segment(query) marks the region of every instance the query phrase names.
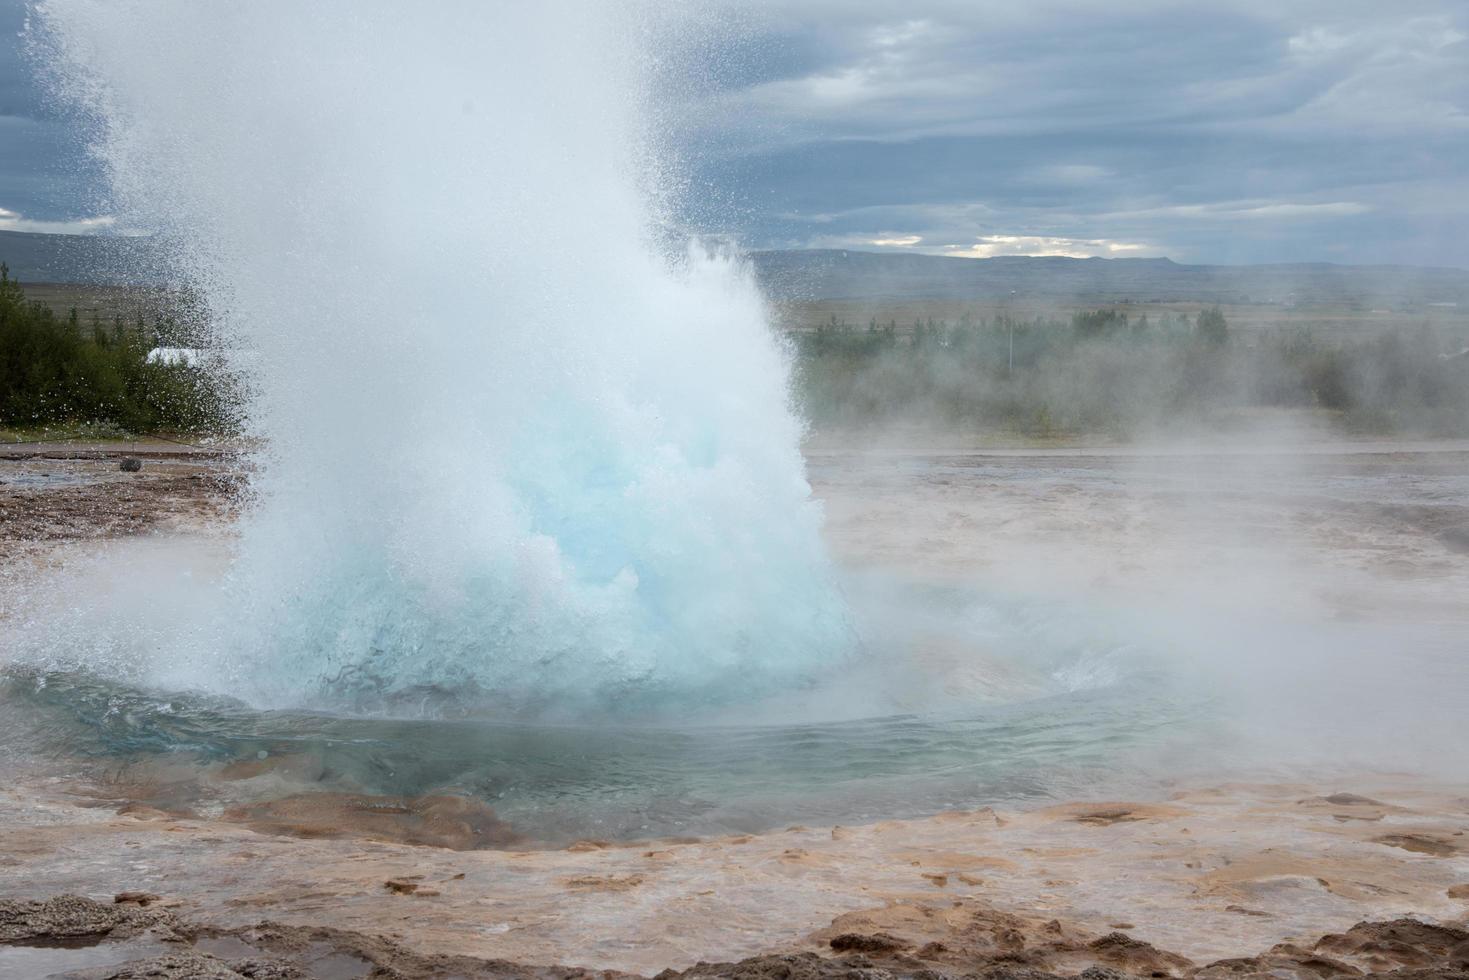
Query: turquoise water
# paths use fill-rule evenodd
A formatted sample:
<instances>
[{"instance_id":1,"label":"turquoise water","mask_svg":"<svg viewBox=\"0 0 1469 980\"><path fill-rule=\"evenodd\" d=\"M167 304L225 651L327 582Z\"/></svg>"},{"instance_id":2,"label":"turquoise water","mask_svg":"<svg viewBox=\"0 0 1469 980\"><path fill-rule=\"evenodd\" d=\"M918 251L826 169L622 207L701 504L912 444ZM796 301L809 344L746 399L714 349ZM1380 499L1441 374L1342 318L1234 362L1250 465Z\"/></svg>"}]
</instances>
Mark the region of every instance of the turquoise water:
<instances>
[{"instance_id":1,"label":"turquoise water","mask_svg":"<svg viewBox=\"0 0 1469 980\"><path fill-rule=\"evenodd\" d=\"M9 717L0 750L29 770L63 777L111 801L133 800L203 813L237 803L316 791L403 797L457 793L488 803L520 833L540 842L756 832L795 823L826 824L921 815L956 807L1075 798L1095 786L1156 788L1154 762L1199 742L1209 731L1208 698L1178 684L1155 648L1139 643L1130 624L1084 604L1019 597L871 572L844 575L841 590L862 624L852 651L839 664L777 689L758 676L702 699L656 687L629 690L610 710L529 714L482 686L421 685L346 711L332 694L303 704L251 701L218 679L179 683L170 674L175 656L161 663L97 654L110 634L175 641L181 631L150 632L117 615L82 619L63 631L47 613L31 636L34 654L1 673L0 708ZM205 605L169 583L137 596L111 593L119 581L174 581L159 568L193 568L190 587L214 594L209 562L187 550L201 542L137 542L99 558L103 570L44 589L47 596L91 594L87 607L153 615L158 595L183 595L186 610ZM270 779L237 779L220 771L240 761L272 772Z\"/></svg>"},{"instance_id":2,"label":"turquoise water","mask_svg":"<svg viewBox=\"0 0 1469 980\"><path fill-rule=\"evenodd\" d=\"M620 726L530 725L486 720L353 718L294 711L260 711L222 697L142 690L79 673L12 671L5 675L2 700L14 720L12 745L29 743L76 776L168 764L167 803L195 805L221 792L210 776L230 762L287 761L298 791L327 790L381 795L462 794L488 802L520 832L545 843L592 837L615 839L760 831L797 822L823 824L926 814L954 807L1074 798L1104 779L1109 787L1149 783L1144 761L1202 735L1201 713L1138 682L991 707L954 717L889 716L820 724Z\"/></svg>"}]
</instances>

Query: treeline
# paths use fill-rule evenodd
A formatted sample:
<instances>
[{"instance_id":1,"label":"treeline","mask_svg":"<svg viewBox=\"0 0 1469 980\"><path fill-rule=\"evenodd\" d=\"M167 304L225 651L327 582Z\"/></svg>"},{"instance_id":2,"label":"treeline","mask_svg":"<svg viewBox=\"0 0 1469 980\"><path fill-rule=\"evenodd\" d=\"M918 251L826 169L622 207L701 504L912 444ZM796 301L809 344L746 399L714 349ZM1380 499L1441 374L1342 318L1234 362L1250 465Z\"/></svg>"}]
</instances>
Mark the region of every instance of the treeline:
<instances>
[{"instance_id":1,"label":"treeline","mask_svg":"<svg viewBox=\"0 0 1469 980\"><path fill-rule=\"evenodd\" d=\"M1227 424L1234 414L1253 409L1311 409L1325 412L1348 432L1469 436L1469 356L1461 354L1469 338L1425 326L1404 326L1367 337L1329 330L1234 331L1218 308L1196 314L1166 313L1154 319L1114 309L1080 311L1067 319L998 317L988 320L838 323L792 335L797 353L797 396L806 415L816 424L860 425L897 420L973 429L1000 429L1027 435L1113 434L1121 438L1171 427ZM195 346L201 342L202 314L106 322L61 314L28 299L0 263L0 427L26 429L70 423L102 424L133 433L164 430L223 432L237 428L242 401L240 382L220 364L149 363L148 352L156 346Z\"/></svg>"},{"instance_id":2,"label":"treeline","mask_svg":"<svg viewBox=\"0 0 1469 980\"><path fill-rule=\"evenodd\" d=\"M1078 312L1068 320L1052 318L978 320L869 323L864 327L835 322L796 335L798 399L815 424L863 425L890 419L1036 435L1106 434L1123 437L1187 426L1215 426L1257 409L1317 409L1347 432L1469 436L1469 356L1454 356L1469 340L1422 326L1406 326L1364 337L1304 329L1235 333L1217 307L1189 315L1168 312L1156 320L1112 309Z\"/></svg>"},{"instance_id":3,"label":"treeline","mask_svg":"<svg viewBox=\"0 0 1469 980\"><path fill-rule=\"evenodd\" d=\"M180 331L168 317L160 317L150 324L140 319L126 324L120 317L107 324L98 319L83 323L75 310L61 317L44 304L27 300L19 283L10 277L8 268L0 263L0 426L23 429L72 423L105 425L132 433L155 431L225 431L235 426L238 386L230 377L202 366L148 362L148 351Z\"/></svg>"}]
</instances>

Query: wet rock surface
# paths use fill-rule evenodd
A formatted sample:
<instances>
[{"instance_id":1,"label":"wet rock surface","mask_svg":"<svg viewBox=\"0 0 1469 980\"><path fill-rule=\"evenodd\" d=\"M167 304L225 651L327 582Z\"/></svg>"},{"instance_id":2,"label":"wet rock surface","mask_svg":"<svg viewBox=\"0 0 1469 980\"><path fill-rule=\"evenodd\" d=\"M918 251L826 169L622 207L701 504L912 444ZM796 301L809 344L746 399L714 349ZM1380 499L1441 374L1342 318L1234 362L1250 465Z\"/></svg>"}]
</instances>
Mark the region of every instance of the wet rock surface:
<instances>
[{"instance_id":1,"label":"wet rock surface","mask_svg":"<svg viewBox=\"0 0 1469 980\"><path fill-rule=\"evenodd\" d=\"M286 963L270 961L245 960L229 962L204 954L189 951L163 955L116 965L52 975L55 980L312 980L311 976Z\"/></svg>"},{"instance_id":2,"label":"wet rock surface","mask_svg":"<svg viewBox=\"0 0 1469 980\"><path fill-rule=\"evenodd\" d=\"M664 970L657 980L1023 980L1165 978L1180 980L1326 980L1337 977L1380 977L1395 980L1469 980L1469 929L1410 918L1361 923L1308 944L1281 943L1262 953L1199 964L1118 931L1095 937L1058 921L1001 912L974 902L946 906L914 906L900 910L922 935L841 931L844 916L832 924L824 950L783 951L722 963L701 962L683 971ZM6 953L19 947L61 952L77 946L96 946L103 959L114 950L115 962L33 974L69 980L425 980L454 977L466 980L614 980L637 975L577 967L535 965L418 951L404 938L366 935L338 929L289 926L268 921L237 929L197 926L177 911L63 895L42 901L0 901L0 973L4 973ZM140 958L129 955L141 936L167 949Z\"/></svg>"},{"instance_id":3,"label":"wet rock surface","mask_svg":"<svg viewBox=\"0 0 1469 980\"><path fill-rule=\"evenodd\" d=\"M454 977L553 980L616 975L573 968L525 966L509 962L418 953L389 938L368 936L335 929L286 926L270 922L229 930L198 926L165 909L143 909L134 903L104 903L72 894L41 901L0 901L0 977L12 980L46 977L55 980L357 980L411 980ZM82 959L98 964L72 969L78 948L88 951ZM146 948L151 955L135 955Z\"/></svg>"},{"instance_id":4,"label":"wet rock surface","mask_svg":"<svg viewBox=\"0 0 1469 980\"><path fill-rule=\"evenodd\" d=\"M1204 786L1175 792L1166 804L1140 802L1071 804L1028 811L953 811L928 819L690 840L584 841L566 848L444 846L454 836L471 845L476 808L443 810L465 827L432 846L404 842L428 797L410 801L345 794L311 803L308 827L156 813L111 814L112 805L0 787L0 896L31 897L39 885L149 912L183 909L197 929L237 930L269 919L282 929L330 926L356 936L389 936L418 950L512 963L572 964L650 977L663 969L811 952L827 960L861 955L878 964L911 960L944 974L967 975L988 964L1072 976L1094 966L1137 976L1175 976L1291 942L1326 960L1347 962L1336 950L1309 950L1310 941L1361 921L1392 921L1408 914L1460 928L1469 910L1469 886L1460 855L1438 856L1380 842L1390 832L1460 842L1469 830L1460 788L1363 780L1325 785ZM293 804L256 815L301 818ZM236 958L262 954L253 946L217 951ZM274 773L261 761L237 775ZM350 826L356 808L373 826Z\"/></svg>"},{"instance_id":5,"label":"wet rock surface","mask_svg":"<svg viewBox=\"0 0 1469 980\"><path fill-rule=\"evenodd\" d=\"M1455 927L1428 924L1411 919L1360 923L1346 933L1326 935L1308 948L1284 943L1256 956L1221 960L1202 966L1117 932L1087 941L1055 922L1024 933L1024 920L988 910L975 910L975 929L961 931L950 944L932 943L916 948L888 934L842 934L831 941L838 954L826 957L811 952L756 957L734 963L700 964L684 972L664 971L659 980L939 980L962 977L983 980L1055 980L1066 976L1087 980L1122 980L1134 977L1158 978L1312 980L1334 977L1390 977L1394 980L1459 980L1469 975L1469 934Z\"/></svg>"},{"instance_id":6,"label":"wet rock surface","mask_svg":"<svg viewBox=\"0 0 1469 980\"><path fill-rule=\"evenodd\" d=\"M45 944L62 945L130 938L149 929L169 929L174 919L162 909L147 909L136 903L103 903L72 895L63 895L42 901L28 900L0 900L0 943L40 945Z\"/></svg>"},{"instance_id":7,"label":"wet rock surface","mask_svg":"<svg viewBox=\"0 0 1469 980\"><path fill-rule=\"evenodd\" d=\"M481 802L461 796L437 795L406 798L340 793L309 793L228 809L223 818L242 823L260 832L310 838L362 838L462 850L510 846L522 840L521 836L496 816L492 808Z\"/></svg>"}]
</instances>

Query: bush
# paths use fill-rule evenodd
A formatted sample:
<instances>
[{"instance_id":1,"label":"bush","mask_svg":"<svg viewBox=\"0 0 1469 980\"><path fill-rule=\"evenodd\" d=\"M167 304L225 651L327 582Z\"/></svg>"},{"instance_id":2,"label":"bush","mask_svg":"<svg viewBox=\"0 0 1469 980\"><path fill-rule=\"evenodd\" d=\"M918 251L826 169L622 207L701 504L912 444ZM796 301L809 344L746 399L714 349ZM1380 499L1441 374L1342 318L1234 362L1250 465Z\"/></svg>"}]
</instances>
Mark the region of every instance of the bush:
<instances>
[{"instance_id":1,"label":"bush","mask_svg":"<svg viewBox=\"0 0 1469 980\"><path fill-rule=\"evenodd\" d=\"M97 322L83 327L74 309L68 317L59 317L42 303L28 301L6 266L0 263L0 425L21 428L64 423L110 424L135 433L157 430L219 431L233 428L236 418L238 383L217 371L181 364L148 363L148 354L156 342L158 327L149 329L141 322L128 326L119 319L108 328Z\"/></svg>"},{"instance_id":2,"label":"bush","mask_svg":"<svg viewBox=\"0 0 1469 980\"><path fill-rule=\"evenodd\" d=\"M1443 356L1462 342L1419 327L1401 327L1368 340L1299 332L1256 333L1244 339L1231 331L1222 312L1214 307L1193 318L1165 314L1157 323L1110 310L1078 312L1069 321L996 319L993 323L916 323L907 335L873 326L860 330L834 322L796 337L798 402L814 424L858 425L887 420L1002 429L1028 435L1126 435L1184 425L1211 426L1240 409L1287 408L1327 410L1346 430L1469 435L1469 359Z\"/></svg>"}]
</instances>

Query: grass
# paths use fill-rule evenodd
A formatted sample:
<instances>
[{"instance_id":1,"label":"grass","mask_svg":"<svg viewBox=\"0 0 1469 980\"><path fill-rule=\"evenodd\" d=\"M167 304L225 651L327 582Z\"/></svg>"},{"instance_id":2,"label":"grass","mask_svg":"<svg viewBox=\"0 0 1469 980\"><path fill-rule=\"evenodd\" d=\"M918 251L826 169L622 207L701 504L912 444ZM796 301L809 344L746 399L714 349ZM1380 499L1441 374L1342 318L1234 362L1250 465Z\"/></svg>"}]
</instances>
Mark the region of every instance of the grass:
<instances>
[{"instance_id":1,"label":"grass","mask_svg":"<svg viewBox=\"0 0 1469 980\"><path fill-rule=\"evenodd\" d=\"M63 319L75 308L82 323L90 324L95 317L108 325L118 317L131 324L141 317L146 322L151 322L175 308L178 302L178 294L160 287L132 286L100 286L76 284L26 283L21 286L27 300L41 303Z\"/></svg>"},{"instance_id":2,"label":"grass","mask_svg":"<svg viewBox=\"0 0 1469 980\"><path fill-rule=\"evenodd\" d=\"M888 302L864 300L828 300L780 303L775 305L774 318L780 328L794 332L809 332L835 321L864 329L875 319L880 326L893 322L901 335L911 333L915 320L957 324L966 317L975 323L1006 317L1023 322L1058 319L1067 321L1078 308L1124 311L1134 321L1146 314L1154 323L1166 317L1195 316L1205 304L1189 302L1103 304L1039 302L1021 298L1011 302L990 300L904 300ZM1469 344L1469 310L1427 307L1417 310L1353 309L1343 305L1290 308L1268 304L1220 306L1232 330L1244 339L1260 334L1307 331L1336 335L1345 338L1370 338L1411 326L1460 336Z\"/></svg>"}]
</instances>

